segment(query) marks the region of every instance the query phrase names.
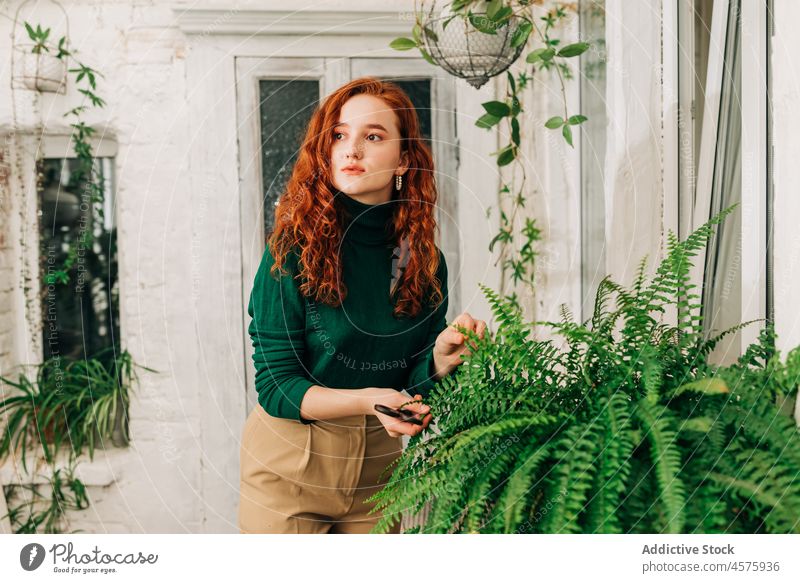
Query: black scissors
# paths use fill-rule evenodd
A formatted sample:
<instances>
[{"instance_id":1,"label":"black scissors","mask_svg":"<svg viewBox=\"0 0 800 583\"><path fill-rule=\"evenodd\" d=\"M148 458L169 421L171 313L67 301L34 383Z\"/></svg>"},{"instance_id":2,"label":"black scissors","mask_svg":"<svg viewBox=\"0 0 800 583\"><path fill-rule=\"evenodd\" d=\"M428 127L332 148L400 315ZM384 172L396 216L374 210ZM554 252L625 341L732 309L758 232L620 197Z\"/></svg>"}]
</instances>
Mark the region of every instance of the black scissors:
<instances>
[{"instance_id":1,"label":"black scissors","mask_svg":"<svg viewBox=\"0 0 800 583\"><path fill-rule=\"evenodd\" d=\"M411 423L417 425L423 425L423 421L416 417L417 414L405 409L396 409L380 404L375 404L374 407L380 413L388 415L392 417L401 419L402 421Z\"/></svg>"}]
</instances>

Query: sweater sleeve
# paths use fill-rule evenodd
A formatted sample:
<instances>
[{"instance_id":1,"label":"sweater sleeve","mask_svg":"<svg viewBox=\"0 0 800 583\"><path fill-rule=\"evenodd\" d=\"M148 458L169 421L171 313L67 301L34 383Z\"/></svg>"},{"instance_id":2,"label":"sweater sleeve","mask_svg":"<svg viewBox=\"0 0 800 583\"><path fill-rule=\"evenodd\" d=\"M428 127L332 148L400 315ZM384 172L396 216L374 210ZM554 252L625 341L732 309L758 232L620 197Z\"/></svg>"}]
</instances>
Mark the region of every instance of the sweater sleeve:
<instances>
[{"instance_id":1,"label":"sweater sleeve","mask_svg":"<svg viewBox=\"0 0 800 583\"><path fill-rule=\"evenodd\" d=\"M307 378L303 358L305 347L305 300L294 277L298 271L297 255L289 254L283 265L286 274L271 275L270 270L275 261L268 245L256 274L248 306L248 313L252 318L248 330L254 347L255 383L259 403L270 416L298 420L305 424L314 422L300 417L300 405L307 390L316 383Z\"/></svg>"},{"instance_id":2,"label":"sweater sleeve","mask_svg":"<svg viewBox=\"0 0 800 583\"><path fill-rule=\"evenodd\" d=\"M442 302L436 307L431 316L429 331L423 349L414 360L410 368L407 384L405 390L411 395L420 394L426 399L436 384L435 375L435 366L433 356L433 350L437 336L447 327L446 317L449 301L448 294L448 272L444 254L439 250L440 259L439 268L437 272L437 278L441 281L443 298Z\"/></svg>"}]
</instances>

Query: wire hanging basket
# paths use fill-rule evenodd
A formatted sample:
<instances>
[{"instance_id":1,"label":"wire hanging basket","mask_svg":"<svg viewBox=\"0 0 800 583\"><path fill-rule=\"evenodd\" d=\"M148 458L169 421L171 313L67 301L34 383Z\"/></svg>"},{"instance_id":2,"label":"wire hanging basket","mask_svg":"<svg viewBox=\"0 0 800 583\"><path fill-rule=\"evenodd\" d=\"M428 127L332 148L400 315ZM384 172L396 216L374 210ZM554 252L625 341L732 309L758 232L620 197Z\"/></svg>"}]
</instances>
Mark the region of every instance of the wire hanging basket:
<instances>
[{"instance_id":1,"label":"wire hanging basket","mask_svg":"<svg viewBox=\"0 0 800 583\"><path fill-rule=\"evenodd\" d=\"M425 49L436 64L452 75L463 78L473 87L479 88L491 78L500 74L507 70L519 56L523 49L523 45L513 46L512 40L518 28L528 21L524 18L514 15L500 23L494 23L485 14L473 13L474 23L464 15L451 12L449 2L441 9L434 0L425 3L417 16L421 31L421 38ZM474 22L477 22L483 30L476 28Z\"/></svg>"},{"instance_id":2,"label":"wire hanging basket","mask_svg":"<svg viewBox=\"0 0 800 583\"><path fill-rule=\"evenodd\" d=\"M28 0L20 5L16 12L12 30L12 79L14 86L35 91L58 93L62 94L66 92L68 62L68 55L60 56L53 52L57 50L53 43L42 43L38 44L29 38L20 19L20 12L32 0ZM67 15L62 5L57 2L52 1L60 10L63 15L63 20L66 31L65 38L69 38L68 32L69 28Z\"/></svg>"}]
</instances>

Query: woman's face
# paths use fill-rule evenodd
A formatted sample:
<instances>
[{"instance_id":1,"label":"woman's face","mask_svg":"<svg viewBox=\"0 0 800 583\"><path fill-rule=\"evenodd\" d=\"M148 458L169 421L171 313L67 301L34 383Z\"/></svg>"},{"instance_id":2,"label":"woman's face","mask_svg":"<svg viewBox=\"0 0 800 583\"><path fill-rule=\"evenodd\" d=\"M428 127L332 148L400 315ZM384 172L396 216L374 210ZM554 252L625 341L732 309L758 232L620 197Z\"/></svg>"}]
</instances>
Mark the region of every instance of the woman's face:
<instances>
[{"instance_id":1,"label":"woman's face","mask_svg":"<svg viewBox=\"0 0 800 583\"><path fill-rule=\"evenodd\" d=\"M376 204L390 200L396 176L404 174L408 166L406 153L401 153L401 139L398 116L382 99L371 95L361 94L352 97L343 104L339 116L338 123L333 129L333 141L331 151L331 173L334 186L346 194L360 198L367 204Z\"/></svg>"}]
</instances>

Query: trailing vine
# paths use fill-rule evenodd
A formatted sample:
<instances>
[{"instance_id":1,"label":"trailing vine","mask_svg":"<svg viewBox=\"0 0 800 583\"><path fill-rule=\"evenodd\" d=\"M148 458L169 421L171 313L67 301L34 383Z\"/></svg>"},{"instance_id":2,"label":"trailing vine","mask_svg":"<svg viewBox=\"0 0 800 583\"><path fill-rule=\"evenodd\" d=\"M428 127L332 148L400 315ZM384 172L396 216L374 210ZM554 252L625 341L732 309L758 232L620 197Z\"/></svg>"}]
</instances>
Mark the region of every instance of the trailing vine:
<instances>
[{"instance_id":1,"label":"trailing vine","mask_svg":"<svg viewBox=\"0 0 800 583\"><path fill-rule=\"evenodd\" d=\"M90 141L96 130L85 123L81 115L90 107L84 103L66 112L63 117L70 117L74 120L70 124L72 131L71 138L78 164L71 177L72 181L77 184L83 184L90 202L100 219L104 219L104 189L101 176L96 168ZM71 57L76 66L67 70L75 76L74 80L78 90L93 107L103 108L106 102L97 94L97 79L102 78L102 74L76 59L74 50L69 49L67 37L60 37L57 46L53 47L48 44L50 29L43 29L38 23L35 28L29 22L23 22L30 39L34 42L32 52L38 54L55 50L55 57L63 61ZM46 285L58 283L66 285L69 281L69 274L81 252L92 247L94 240L93 229L82 229L76 242L70 244L63 264L51 273L43 273L43 280Z\"/></svg>"}]
</instances>

